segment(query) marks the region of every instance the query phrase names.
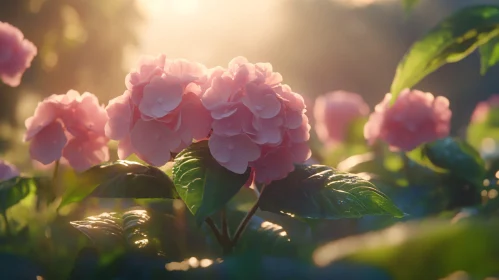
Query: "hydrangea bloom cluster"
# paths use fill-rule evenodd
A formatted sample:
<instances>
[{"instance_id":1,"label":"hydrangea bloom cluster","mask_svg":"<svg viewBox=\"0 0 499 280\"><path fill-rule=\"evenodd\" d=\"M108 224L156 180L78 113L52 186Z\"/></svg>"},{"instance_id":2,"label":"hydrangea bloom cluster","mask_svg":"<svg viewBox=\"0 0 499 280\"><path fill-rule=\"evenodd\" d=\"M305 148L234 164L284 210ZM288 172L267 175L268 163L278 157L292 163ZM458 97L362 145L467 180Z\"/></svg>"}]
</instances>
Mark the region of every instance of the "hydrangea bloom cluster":
<instances>
[{"instance_id":1,"label":"hydrangea bloom cluster","mask_svg":"<svg viewBox=\"0 0 499 280\"><path fill-rule=\"evenodd\" d=\"M324 143L329 145L333 145L344 141L350 125L358 118L367 116L370 110L368 106L360 95L345 91L334 91L318 97L315 101L314 111L315 125L316 132L320 140Z\"/></svg>"},{"instance_id":2,"label":"hydrangea bloom cluster","mask_svg":"<svg viewBox=\"0 0 499 280\"><path fill-rule=\"evenodd\" d=\"M76 91L70 90L64 95L52 95L39 103L33 116L27 119L25 123L27 130L24 137L24 141L30 141L30 154L33 159L46 165L62 158L68 162L75 170L82 171L109 159L109 154L107 145L108 139L104 133L104 128L108 118L103 106L99 105L97 97L90 93L86 92L81 95Z\"/></svg>"},{"instance_id":3,"label":"hydrangea bloom cluster","mask_svg":"<svg viewBox=\"0 0 499 280\"><path fill-rule=\"evenodd\" d=\"M294 170L294 163L303 162L309 158L311 153L307 144L310 128L305 112L305 106L303 98L298 94L291 91L290 87L281 83L282 79L281 74L273 72L271 64L265 63L250 63L244 57L236 57L229 64L227 69L218 68L212 69L208 79L207 89L202 97L203 104L209 111L213 119L212 128L212 133L209 140L209 147L212 155L221 165L236 173L244 173L249 166L255 170L256 182L267 182L283 178L290 172Z\"/></svg>"},{"instance_id":4,"label":"hydrangea bloom cluster","mask_svg":"<svg viewBox=\"0 0 499 280\"><path fill-rule=\"evenodd\" d=\"M373 144L377 139L381 139L389 144L392 150L409 151L426 142L430 142L448 136L450 129L451 112L449 108L449 101L446 97L439 96L435 98L431 93L426 93L416 90L405 89L401 93L394 104L390 106L391 94L387 94L382 102L375 107L375 111L370 115L369 119L364 128L364 135L370 144Z\"/></svg>"},{"instance_id":5,"label":"hydrangea bloom cluster","mask_svg":"<svg viewBox=\"0 0 499 280\"><path fill-rule=\"evenodd\" d=\"M19 171L14 165L3 160L0 160L0 181L8 180L17 176L19 176Z\"/></svg>"},{"instance_id":6,"label":"hydrangea bloom cluster","mask_svg":"<svg viewBox=\"0 0 499 280\"><path fill-rule=\"evenodd\" d=\"M106 109L110 119L105 128L106 134L110 139L119 140L118 153L122 160L134 152L140 158L152 165L161 166L170 160L171 153L179 152L191 144L193 139L202 139L207 137L210 131L211 119L209 112L203 107L199 97L202 93L202 88L207 78L207 69L201 64L181 59L167 59L163 54L157 57L145 56L140 59L137 69L128 74L126 78L126 85L127 89L124 94L110 101Z\"/></svg>"},{"instance_id":7,"label":"hydrangea bloom cluster","mask_svg":"<svg viewBox=\"0 0 499 280\"><path fill-rule=\"evenodd\" d=\"M25 39L21 31L17 28L5 22L0 22L0 79L6 84L10 86L15 87L20 84L22 76L27 68L29 68L33 59L37 53L37 48L29 41Z\"/></svg>"}]
</instances>

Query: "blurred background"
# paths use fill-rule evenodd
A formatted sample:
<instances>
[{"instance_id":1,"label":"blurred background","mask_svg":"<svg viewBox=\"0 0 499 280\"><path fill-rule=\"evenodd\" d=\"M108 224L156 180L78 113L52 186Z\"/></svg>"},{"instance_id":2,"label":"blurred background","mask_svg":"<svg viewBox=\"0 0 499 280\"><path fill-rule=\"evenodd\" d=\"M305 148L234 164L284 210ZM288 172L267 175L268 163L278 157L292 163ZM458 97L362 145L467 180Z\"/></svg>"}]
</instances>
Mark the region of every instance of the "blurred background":
<instances>
[{"instance_id":1,"label":"blurred background","mask_svg":"<svg viewBox=\"0 0 499 280\"><path fill-rule=\"evenodd\" d=\"M218 65L224 66L235 56L242 55L254 62L260 61L271 62L275 70L283 74L284 82L306 97L310 107L315 97L328 91L341 89L360 93L372 107L378 103L389 88L398 62L410 45L444 17L463 6L497 2L493 0L422 0L410 14L404 12L401 0L137 0L2 0L0 6L0 21L10 22L21 29L27 38L35 43L39 53L25 75L20 87L14 89L0 84L0 124L1 151L17 154L26 152L27 148L15 149L12 145L21 139L24 128L24 120L31 115L39 100L53 93L61 94L72 88L81 92L88 91L97 95L103 103L123 92L125 75L138 59L139 55L164 53L170 57L181 57L202 62L211 67ZM484 76L479 75L479 56L475 54L461 62L445 66L421 82L416 88L449 97L454 114L453 128L456 134L465 126L476 102L499 90L499 68L494 68Z\"/></svg>"}]
</instances>

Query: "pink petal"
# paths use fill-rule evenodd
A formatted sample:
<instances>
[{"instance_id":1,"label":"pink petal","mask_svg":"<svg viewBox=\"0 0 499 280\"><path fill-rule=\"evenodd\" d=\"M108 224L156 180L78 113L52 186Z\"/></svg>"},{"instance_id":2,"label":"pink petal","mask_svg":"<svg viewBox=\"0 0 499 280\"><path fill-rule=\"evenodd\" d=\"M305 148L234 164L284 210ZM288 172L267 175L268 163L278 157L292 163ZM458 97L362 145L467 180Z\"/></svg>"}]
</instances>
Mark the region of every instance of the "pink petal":
<instances>
[{"instance_id":1,"label":"pink petal","mask_svg":"<svg viewBox=\"0 0 499 280\"><path fill-rule=\"evenodd\" d=\"M19 176L19 171L14 165L2 160L0 160L0 181L8 180L15 177Z\"/></svg>"},{"instance_id":2,"label":"pink petal","mask_svg":"<svg viewBox=\"0 0 499 280\"><path fill-rule=\"evenodd\" d=\"M106 108L109 119L105 127L105 135L110 138L115 140L119 140L125 138L129 134L131 123L131 119L132 113L130 101L130 92L126 90L123 95L117 97L109 101L109 103Z\"/></svg>"},{"instance_id":3,"label":"pink petal","mask_svg":"<svg viewBox=\"0 0 499 280\"><path fill-rule=\"evenodd\" d=\"M48 164L56 160L60 159L62 155L62 151L67 142L61 122L52 122L40 131L32 140L30 146L30 152L31 158L40 162L44 164Z\"/></svg>"},{"instance_id":4,"label":"pink petal","mask_svg":"<svg viewBox=\"0 0 499 280\"><path fill-rule=\"evenodd\" d=\"M248 166L248 162L258 159L260 155L260 148L245 135L239 135L232 137L225 137L214 134L210 137L209 144L210 151L213 156L220 164L234 173L243 174L246 170Z\"/></svg>"},{"instance_id":5,"label":"pink petal","mask_svg":"<svg viewBox=\"0 0 499 280\"><path fill-rule=\"evenodd\" d=\"M93 166L109 160L109 151L107 145L107 140L103 139L81 140L83 139L73 138L67 144L63 151L63 156L69 163L77 172L81 172Z\"/></svg>"},{"instance_id":6,"label":"pink petal","mask_svg":"<svg viewBox=\"0 0 499 280\"><path fill-rule=\"evenodd\" d=\"M56 103L46 100L42 101L44 102L40 102L35 110L34 116L31 117L26 120L25 123L27 130L24 137L24 141L29 141L38 133L44 128L55 120L60 112L59 108L60 106Z\"/></svg>"},{"instance_id":7,"label":"pink petal","mask_svg":"<svg viewBox=\"0 0 499 280\"><path fill-rule=\"evenodd\" d=\"M90 93L86 92L80 96L71 104L71 108L62 112L61 119L64 123L66 128L73 136L87 138L97 136L105 136L105 125L108 120L108 116L104 107L100 105L96 96Z\"/></svg>"},{"instance_id":8,"label":"pink petal","mask_svg":"<svg viewBox=\"0 0 499 280\"><path fill-rule=\"evenodd\" d=\"M130 136L128 135L119 142L118 147L118 157L123 160L127 158L132 154L134 153L134 150L131 141Z\"/></svg>"},{"instance_id":9,"label":"pink petal","mask_svg":"<svg viewBox=\"0 0 499 280\"><path fill-rule=\"evenodd\" d=\"M182 125L185 129L189 130L191 134L193 139L199 140L207 137L211 129L212 119L208 110L206 110L197 96L192 94L184 96L185 103L183 100L181 113L182 119Z\"/></svg>"},{"instance_id":10,"label":"pink petal","mask_svg":"<svg viewBox=\"0 0 499 280\"><path fill-rule=\"evenodd\" d=\"M242 100L243 104L251 110L257 117L267 119L275 117L279 113L281 109L281 104L278 100L275 92L269 86L265 85L261 85L259 86L251 83L246 85L246 94Z\"/></svg>"},{"instance_id":11,"label":"pink petal","mask_svg":"<svg viewBox=\"0 0 499 280\"><path fill-rule=\"evenodd\" d=\"M171 78L166 78L154 77L149 84L144 87L144 95L140 103L139 108L142 113L153 118L161 118L176 108L182 100L183 88L177 79Z\"/></svg>"},{"instance_id":12,"label":"pink petal","mask_svg":"<svg viewBox=\"0 0 499 280\"><path fill-rule=\"evenodd\" d=\"M224 105L228 102L231 95L233 91L231 86L233 85L232 80L228 77L218 77L213 80L211 87L206 90L202 97L202 103L208 110L212 110Z\"/></svg>"},{"instance_id":13,"label":"pink petal","mask_svg":"<svg viewBox=\"0 0 499 280\"><path fill-rule=\"evenodd\" d=\"M169 60L165 67L165 71L168 75L176 77L180 79L181 83L189 83L197 80L205 76L207 71L206 67L200 63L194 62L189 61L185 59L175 59L170 61Z\"/></svg>"},{"instance_id":14,"label":"pink petal","mask_svg":"<svg viewBox=\"0 0 499 280\"><path fill-rule=\"evenodd\" d=\"M180 136L175 133L162 123L157 121L148 121L138 120L131 132L131 142L134 149L142 159L152 165L161 166L170 160L170 152L176 149L181 143Z\"/></svg>"}]
</instances>

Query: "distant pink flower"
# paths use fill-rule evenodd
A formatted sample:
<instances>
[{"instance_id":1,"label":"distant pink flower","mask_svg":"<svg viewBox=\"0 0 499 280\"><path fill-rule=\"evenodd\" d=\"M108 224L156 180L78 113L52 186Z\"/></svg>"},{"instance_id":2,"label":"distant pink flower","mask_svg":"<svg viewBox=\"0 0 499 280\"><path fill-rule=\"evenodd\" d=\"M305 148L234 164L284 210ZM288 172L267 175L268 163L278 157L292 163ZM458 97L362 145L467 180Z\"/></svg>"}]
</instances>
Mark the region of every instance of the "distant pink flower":
<instances>
[{"instance_id":1,"label":"distant pink flower","mask_svg":"<svg viewBox=\"0 0 499 280\"><path fill-rule=\"evenodd\" d=\"M334 91L318 97L315 101L314 111L315 125L316 132L320 140L325 144L332 145L343 142L347 135L349 127L357 118L363 117L369 115L369 107L364 101L362 97L358 94L344 91Z\"/></svg>"},{"instance_id":2,"label":"distant pink flower","mask_svg":"<svg viewBox=\"0 0 499 280\"><path fill-rule=\"evenodd\" d=\"M394 104L390 107L391 94L387 94L382 102L375 107L375 111L370 115L369 119L364 128L364 135L370 144L373 144L377 139L381 139L389 144L392 150L396 150L409 151L426 142L430 142L448 136L450 129L451 112L449 108L449 102L447 98L441 96L435 97L430 93L426 93L416 90L405 89L399 96Z\"/></svg>"},{"instance_id":3,"label":"distant pink flower","mask_svg":"<svg viewBox=\"0 0 499 280\"><path fill-rule=\"evenodd\" d=\"M12 87L16 87L20 84L22 76L26 69L31 66L31 62L37 53L37 48L29 41L25 39L21 31L17 28L5 22L0 22L0 79L6 84Z\"/></svg>"},{"instance_id":4,"label":"distant pink flower","mask_svg":"<svg viewBox=\"0 0 499 280\"><path fill-rule=\"evenodd\" d=\"M301 163L310 157L310 150L307 144L310 128L305 112L305 106L303 98L299 94L292 92L289 86L281 84L282 78L280 74L273 71L271 65L267 63L249 63L244 57L236 57L230 62L227 70L223 71L219 68L211 78L211 82L202 98L203 105L209 110L213 119L212 127L213 131L209 141L209 146L212 156L223 166L236 173L242 174L250 167L254 168L257 182L267 182L283 178L294 169L293 163Z\"/></svg>"},{"instance_id":5,"label":"distant pink flower","mask_svg":"<svg viewBox=\"0 0 499 280\"><path fill-rule=\"evenodd\" d=\"M119 158L124 159L134 152L138 157L152 165L161 166L170 160L172 152L177 153L191 144L193 139L198 140L206 138L210 132L211 120L209 112L203 107L199 96L207 78L207 71L204 65L182 59L166 59L163 54L157 57L145 56L141 58L137 69L128 74L126 81L127 90L120 96L111 100L106 108L109 118L105 128L107 137L120 141L118 148Z\"/></svg>"},{"instance_id":6,"label":"distant pink flower","mask_svg":"<svg viewBox=\"0 0 499 280\"><path fill-rule=\"evenodd\" d=\"M474 123L486 121L489 114L490 110L495 108L499 108L499 94L495 95L492 95L488 100L480 102L476 106L471 118L471 122Z\"/></svg>"},{"instance_id":7,"label":"distant pink flower","mask_svg":"<svg viewBox=\"0 0 499 280\"><path fill-rule=\"evenodd\" d=\"M76 91L72 90L63 95L53 95L38 104L33 116L27 119L25 123L27 130L23 141L30 141L30 154L33 159L47 165L62 158L68 161L69 165L79 172L109 159L109 154L107 145L108 139L105 135L104 128L107 120L107 116L103 106L99 105L97 97L90 93L86 92L81 95Z\"/></svg>"},{"instance_id":8,"label":"distant pink flower","mask_svg":"<svg viewBox=\"0 0 499 280\"><path fill-rule=\"evenodd\" d=\"M17 168L13 165L3 160L0 160L0 181L4 181L19 176L20 173L19 172Z\"/></svg>"}]
</instances>

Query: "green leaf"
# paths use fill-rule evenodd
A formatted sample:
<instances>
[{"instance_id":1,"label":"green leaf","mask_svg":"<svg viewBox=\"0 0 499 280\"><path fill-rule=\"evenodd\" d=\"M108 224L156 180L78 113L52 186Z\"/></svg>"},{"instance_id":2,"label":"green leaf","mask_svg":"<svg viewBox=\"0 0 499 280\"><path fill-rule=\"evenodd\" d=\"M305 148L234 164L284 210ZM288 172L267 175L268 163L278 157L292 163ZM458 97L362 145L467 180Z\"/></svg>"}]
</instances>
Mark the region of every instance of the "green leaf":
<instances>
[{"instance_id":1,"label":"green leaf","mask_svg":"<svg viewBox=\"0 0 499 280\"><path fill-rule=\"evenodd\" d=\"M59 208L74 202L78 202L89 196L97 197L116 198L174 198L178 197L171 181L163 172L154 167L141 164L137 162L118 160L118 161L95 166L80 174L69 172L64 175L64 182L66 186L66 190L64 194Z\"/></svg>"},{"instance_id":2,"label":"green leaf","mask_svg":"<svg viewBox=\"0 0 499 280\"><path fill-rule=\"evenodd\" d=\"M488 70L499 62L499 38L495 37L485 44L480 46L479 50L480 56L480 61L481 67L480 74L485 75Z\"/></svg>"},{"instance_id":3,"label":"green leaf","mask_svg":"<svg viewBox=\"0 0 499 280\"><path fill-rule=\"evenodd\" d=\"M125 240L123 235L123 231L121 215L115 212L105 212L95 216L88 217L83 220L70 222L70 224L85 235L93 242L95 246L102 248L111 248L121 246L124 244Z\"/></svg>"},{"instance_id":4,"label":"green leaf","mask_svg":"<svg viewBox=\"0 0 499 280\"><path fill-rule=\"evenodd\" d=\"M89 196L104 198L172 198L170 199L178 198L173 182L167 175L157 168L151 166L147 166L147 169L140 173L127 173L119 174L109 180L101 182Z\"/></svg>"},{"instance_id":5,"label":"green leaf","mask_svg":"<svg viewBox=\"0 0 499 280\"><path fill-rule=\"evenodd\" d=\"M35 179L31 178L19 177L15 177L8 180L0 182L0 212L4 212L11 207L18 203L29 194L31 190L35 188L36 184Z\"/></svg>"},{"instance_id":6,"label":"green leaf","mask_svg":"<svg viewBox=\"0 0 499 280\"><path fill-rule=\"evenodd\" d=\"M211 155L206 141L202 141L191 145L191 146L179 153L175 159L173 169L173 180L178 193L191 212L195 215L197 223L200 224L209 216L222 209L232 197L238 193L241 188L246 182L250 175L250 168L243 174L237 174L230 171L218 164Z\"/></svg>"},{"instance_id":7,"label":"green leaf","mask_svg":"<svg viewBox=\"0 0 499 280\"><path fill-rule=\"evenodd\" d=\"M426 76L447 63L457 62L465 58L478 47L486 43L493 38L499 35L499 7L495 6L488 6L480 5L462 9L441 22L421 39L412 45L412 46L400 63L397 68L395 76L391 86L392 100L392 104L394 102L401 91L405 88L411 88Z\"/></svg>"},{"instance_id":8,"label":"green leaf","mask_svg":"<svg viewBox=\"0 0 499 280\"><path fill-rule=\"evenodd\" d=\"M328 265L345 261L373 265L389 272L394 279L418 280L423 279L442 279L448 275L457 271L466 271L469 275L469 279L484 279L488 276L497 275L499 271L499 242L497 238L499 234L499 220L464 220L454 224L444 221L431 220L422 222L414 222L395 225L387 229L358 236L354 236L328 243L316 249L313 255L314 262L322 267Z\"/></svg>"},{"instance_id":9,"label":"green leaf","mask_svg":"<svg viewBox=\"0 0 499 280\"><path fill-rule=\"evenodd\" d=\"M420 146L410 151L405 153L407 157L415 163L416 163L433 171L437 173L446 173L449 171L447 170L435 165L428 157L426 153L427 151L425 147L427 146L423 145L420 145Z\"/></svg>"},{"instance_id":10,"label":"green leaf","mask_svg":"<svg viewBox=\"0 0 499 280\"><path fill-rule=\"evenodd\" d=\"M319 165L296 165L295 170L282 180L275 181L268 185L262 193L260 199L260 209L267 211L288 215L292 217L297 216L301 218L318 219L356 218L368 215L390 215L401 218L403 214L389 198L376 188L373 184L357 175L337 171L327 166Z\"/></svg>"},{"instance_id":11,"label":"green leaf","mask_svg":"<svg viewBox=\"0 0 499 280\"><path fill-rule=\"evenodd\" d=\"M424 145L423 151L424 155L436 166L448 170L456 176L465 179L474 184L481 185L486 172L485 168L485 164L479 153L465 141L455 138L447 137Z\"/></svg>"},{"instance_id":12,"label":"green leaf","mask_svg":"<svg viewBox=\"0 0 499 280\"><path fill-rule=\"evenodd\" d=\"M227 203L227 208L233 210L248 212L256 202L258 199L258 195L257 191L251 188L241 188L239 192Z\"/></svg>"},{"instance_id":13,"label":"green leaf","mask_svg":"<svg viewBox=\"0 0 499 280\"><path fill-rule=\"evenodd\" d=\"M87 236L91 240L93 241L94 245L100 248L107 248L111 249L119 247L127 248L140 249L149 248L154 241L155 234L152 230L151 223L151 217L147 211L143 209L132 209L122 213L111 212L109 213L105 212L95 216L91 216L79 221L72 221L71 225Z\"/></svg>"}]
</instances>

